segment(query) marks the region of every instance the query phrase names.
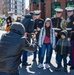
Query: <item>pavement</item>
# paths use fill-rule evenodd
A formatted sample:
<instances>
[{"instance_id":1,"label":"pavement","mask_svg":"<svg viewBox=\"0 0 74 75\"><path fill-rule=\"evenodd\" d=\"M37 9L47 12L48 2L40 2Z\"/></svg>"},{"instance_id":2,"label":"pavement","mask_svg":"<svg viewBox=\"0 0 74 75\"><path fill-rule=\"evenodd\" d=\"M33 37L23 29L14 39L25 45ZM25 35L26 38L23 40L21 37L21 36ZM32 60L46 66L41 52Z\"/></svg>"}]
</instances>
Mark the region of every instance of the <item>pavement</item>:
<instances>
[{"instance_id":1,"label":"pavement","mask_svg":"<svg viewBox=\"0 0 74 75\"><path fill-rule=\"evenodd\" d=\"M70 68L69 70L70 66L68 66L68 73L64 72L62 67L62 71L58 72L55 71L55 69L57 66L55 58L56 56L54 52L53 50L53 52L51 61L50 68L49 69L45 69L45 66L43 69L39 69L37 68L38 62L33 62L35 63L32 62L33 58L33 53L28 53L28 61L27 62L32 65L30 66L26 66L28 67L23 66L23 68L20 63L19 69L20 75L74 75L74 70L71 70L70 72ZM0 30L0 37L3 33L7 33L4 31ZM67 58L68 60L70 59L68 58ZM36 59L37 61L39 60L37 59ZM45 57L44 60L45 62Z\"/></svg>"},{"instance_id":2,"label":"pavement","mask_svg":"<svg viewBox=\"0 0 74 75\"><path fill-rule=\"evenodd\" d=\"M64 72L63 68L62 67L62 71L56 72L55 70L57 66L55 58L56 56L54 52L53 50L53 52L51 61L50 68L48 69L44 68L46 67L39 69L37 68L38 62L34 62L35 63L32 62L33 58L33 54L31 53L29 53L28 58L28 63L32 65L27 67L23 66L22 68L21 63L19 68L20 74L21 75L74 75L74 70L71 70L70 72L70 66L68 66L67 70L68 68L68 73ZM69 57L66 58L69 60ZM44 61L45 63L45 59L44 57ZM36 60L38 61L38 59ZM63 65L63 64L62 63L62 65Z\"/></svg>"}]
</instances>

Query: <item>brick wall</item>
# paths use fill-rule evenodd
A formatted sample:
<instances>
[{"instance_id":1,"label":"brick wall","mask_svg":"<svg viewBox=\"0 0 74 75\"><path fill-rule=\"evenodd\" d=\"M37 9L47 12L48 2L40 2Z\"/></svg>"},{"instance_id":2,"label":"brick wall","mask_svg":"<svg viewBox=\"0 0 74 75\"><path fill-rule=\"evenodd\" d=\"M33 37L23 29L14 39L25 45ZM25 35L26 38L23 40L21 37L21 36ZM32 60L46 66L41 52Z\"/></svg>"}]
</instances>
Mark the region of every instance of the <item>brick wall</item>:
<instances>
[{"instance_id":1,"label":"brick wall","mask_svg":"<svg viewBox=\"0 0 74 75\"><path fill-rule=\"evenodd\" d=\"M45 11L46 9L45 13L45 16L46 18L51 17L51 0L49 1L50 0L46 0L45 5L46 3L45 7L46 7Z\"/></svg>"},{"instance_id":2,"label":"brick wall","mask_svg":"<svg viewBox=\"0 0 74 75\"><path fill-rule=\"evenodd\" d=\"M39 2L39 10L41 10L41 18L44 19L45 17L45 11L44 2Z\"/></svg>"},{"instance_id":3,"label":"brick wall","mask_svg":"<svg viewBox=\"0 0 74 75\"><path fill-rule=\"evenodd\" d=\"M48 17L52 18L51 17L51 6L52 2L55 2L55 0L45 0L45 5L43 2L39 2L39 9L43 12L41 14L42 18L45 18L43 17L44 15L46 19ZM59 1L61 4L61 8L64 9L64 10L63 14L62 14L64 18L65 18L66 11L65 13L66 2L70 0L56 0ZM30 9L31 11L34 10L38 9L37 7L36 9L36 5L32 4L34 5L31 5ZM30 1L31 1L32 0L30 0ZM45 8L44 9L44 7L45 7Z\"/></svg>"}]
</instances>

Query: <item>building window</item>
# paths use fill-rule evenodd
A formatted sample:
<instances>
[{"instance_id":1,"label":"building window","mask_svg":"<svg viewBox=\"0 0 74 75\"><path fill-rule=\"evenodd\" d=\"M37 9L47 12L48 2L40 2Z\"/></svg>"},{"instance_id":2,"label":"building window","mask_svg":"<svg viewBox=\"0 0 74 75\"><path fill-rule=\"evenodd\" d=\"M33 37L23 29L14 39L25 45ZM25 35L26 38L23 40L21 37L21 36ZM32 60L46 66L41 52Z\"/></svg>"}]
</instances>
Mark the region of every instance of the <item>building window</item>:
<instances>
[{"instance_id":1,"label":"building window","mask_svg":"<svg viewBox=\"0 0 74 75\"><path fill-rule=\"evenodd\" d=\"M2 1L2 4L4 4L4 1Z\"/></svg>"},{"instance_id":2,"label":"building window","mask_svg":"<svg viewBox=\"0 0 74 75\"><path fill-rule=\"evenodd\" d=\"M74 0L72 1L70 1L66 2L66 7L74 7ZM66 13L66 20L68 16L67 13L66 11Z\"/></svg>"},{"instance_id":3,"label":"building window","mask_svg":"<svg viewBox=\"0 0 74 75\"><path fill-rule=\"evenodd\" d=\"M74 7L74 1L68 1L66 4L67 7L71 6Z\"/></svg>"},{"instance_id":4,"label":"building window","mask_svg":"<svg viewBox=\"0 0 74 75\"><path fill-rule=\"evenodd\" d=\"M51 17L54 17L56 12L55 13L55 8L60 8L61 7L61 3L59 2L53 2L51 5L51 9L52 13L51 11Z\"/></svg>"},{"instance_id":5,"label":"building window","mask_svg":"<svg viewBox=\"0 0 74 75\"><path fill-rule=\"evenodd\" d=\"M7 0L7 2L10 2L12 0Z\"/></svg>"}]
</instances>

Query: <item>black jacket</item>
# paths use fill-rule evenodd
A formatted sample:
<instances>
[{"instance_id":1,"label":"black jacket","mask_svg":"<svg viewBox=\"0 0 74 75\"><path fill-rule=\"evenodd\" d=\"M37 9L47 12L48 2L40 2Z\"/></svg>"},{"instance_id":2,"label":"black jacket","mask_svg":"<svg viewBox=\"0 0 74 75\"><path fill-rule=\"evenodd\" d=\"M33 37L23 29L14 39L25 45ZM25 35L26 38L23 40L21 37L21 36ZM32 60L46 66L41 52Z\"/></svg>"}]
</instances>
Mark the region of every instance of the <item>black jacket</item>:
<instances>
[{"instance_id":1,"label":"black jacket","mask_svg":"<svg viewBox=\"0 0 74 75\"><path fill-rule=\"evenodd\" d=\"M25 42L25 38L22 38L21 35L18 34L14 32L11 32L3 34L0 40L0 72L2 72L13 73L18 71L18 67L20 63L21 56L22 52L23 47L24 49Z\"/></svg>"},{"instance_id":2,"label":"black jacket","mask_svg":"<svg viewBox=\"0 0 74 75\"><path fill-rule=\"evenodd\" d=\"M9 16L6 20L7 24L12 23L12 18ZM8 21L9 19L9 23Z\"/></svg>"},{"instance_id":3,"label":"black jacket","mask_svg":"<svg viewBox=\"0 0 74 75\"><path fill-rule=\"evenodd\" d=\"M31 33L34 29L34 25L35 23L31 16L27 15L21 22L24 26L26 30L26 32Z\"/></svg>"},{"instance_id":4,"label":"black jacket","mask_svg":"<svg viewBox=\"0 0 74 75\"><path fill-rule=\"evenodd\" d=\"M69 41L66 39L59 39L57 43L55 51L59 54L64 55L70 54L71 48L71 46L70 41Z\"/></svg>"}]
</instances>

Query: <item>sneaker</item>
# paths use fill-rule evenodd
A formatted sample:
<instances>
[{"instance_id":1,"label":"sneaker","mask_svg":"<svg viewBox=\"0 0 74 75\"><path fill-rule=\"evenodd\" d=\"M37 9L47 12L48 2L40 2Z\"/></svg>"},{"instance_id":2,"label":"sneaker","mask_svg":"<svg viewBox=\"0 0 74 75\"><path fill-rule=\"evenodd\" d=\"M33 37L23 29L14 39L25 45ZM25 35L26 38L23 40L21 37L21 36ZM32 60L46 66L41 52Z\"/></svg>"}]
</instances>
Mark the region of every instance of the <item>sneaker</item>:
<instances>
[{"instance_id":1,"label":"sneaker","mask_svg":"<svg viewBox=\"0 0 74 75\"><path fill-rule=\"evenodd\" d=\"M43 68L43 64L40 63L38 66L38 68Z\"/></svg>"},{"instance_id":2,"label":"sneaker","mask_svg":"<svg viewBox=\"0 0 74 75\"><path fill-rule=\"evenodd\" d=\"M48 70L49 66L50 68L49 64L45 64L45 66Z\"/></svg>"}]
</instances>

